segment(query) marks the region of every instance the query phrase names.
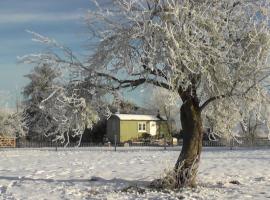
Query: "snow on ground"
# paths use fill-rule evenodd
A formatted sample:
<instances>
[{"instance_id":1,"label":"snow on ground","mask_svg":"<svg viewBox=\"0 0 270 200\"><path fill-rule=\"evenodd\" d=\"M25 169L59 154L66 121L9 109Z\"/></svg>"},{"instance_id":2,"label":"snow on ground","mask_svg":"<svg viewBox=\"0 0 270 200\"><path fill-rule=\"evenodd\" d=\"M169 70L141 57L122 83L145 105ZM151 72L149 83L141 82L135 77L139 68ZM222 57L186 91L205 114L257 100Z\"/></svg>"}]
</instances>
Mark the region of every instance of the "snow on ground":
<instances>
[{"instance_id":1,"label":"snow on ground","mask_svg":"<svg viewBox=\"0 0 270 200\"><path fill-rule=\"evenodd\" d=\"M149 199L153 200L164 199L244 199L255 199L259 200L270 199L270 149L247 149L229 150L222 148L208 148L203 152L199 175L199 186L195 189L186 189L176 192L160 191L158 192L147 189L141 193L131 192L120 192L124 187L137 185L142 188L155 178L159 178L164 170L170 168L176 160L179 152L175 151L123 151L119 152L107 151L64 151L16 150L1 150L0 155L0 199L73 199L113 199L117 200L128 199ZM232 181L240 181L239 185L229 183Z\"/></svg>"}]
</instances>

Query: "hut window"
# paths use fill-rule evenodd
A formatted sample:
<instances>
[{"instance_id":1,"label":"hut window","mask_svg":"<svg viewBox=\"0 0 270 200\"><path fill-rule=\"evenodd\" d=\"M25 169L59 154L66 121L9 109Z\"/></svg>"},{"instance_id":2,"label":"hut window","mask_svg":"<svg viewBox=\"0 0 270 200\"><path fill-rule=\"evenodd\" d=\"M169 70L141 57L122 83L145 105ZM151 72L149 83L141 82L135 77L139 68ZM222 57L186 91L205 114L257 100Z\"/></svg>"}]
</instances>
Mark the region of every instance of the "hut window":
<instances>
[{"instance_id":1,"label":"hut window","mask_svg":"<svg viewBox=\"0 0 270 200\"><path fill-rule=\"evenodd\" d=\"M145 132L146 130L146 122L138 122L138 132Z\"/></svg>"}]
</instances>

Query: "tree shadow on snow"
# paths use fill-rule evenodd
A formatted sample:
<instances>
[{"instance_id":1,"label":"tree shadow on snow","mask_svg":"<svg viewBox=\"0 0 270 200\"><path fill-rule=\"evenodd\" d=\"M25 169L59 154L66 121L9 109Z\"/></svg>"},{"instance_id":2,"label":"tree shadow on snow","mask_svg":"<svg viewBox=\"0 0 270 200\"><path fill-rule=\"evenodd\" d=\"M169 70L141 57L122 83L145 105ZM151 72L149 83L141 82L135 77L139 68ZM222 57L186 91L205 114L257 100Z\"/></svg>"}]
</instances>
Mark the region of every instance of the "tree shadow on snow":
<instances>
[{"instance_id":1,"label":"tree shadow on snow","mask_svg":"<svg viewBox=\"0 0 270 200\"><path fill-rule=\"evenodd\" d=\"M128 186L132 185L139 186L146 186L150 184L150 181L132 180L127 180L118 178L114 178L109 180L99 177L92 177L88 179L62 179L42 178L35 178L27 177L21 176L23 177L11 176L0 176L0 180L20 181L25 181L42 182L53 183L51 182L60 183L91 183L99 185L108 184L114 184L117 186Z\"/></svg>"}]
</instances>

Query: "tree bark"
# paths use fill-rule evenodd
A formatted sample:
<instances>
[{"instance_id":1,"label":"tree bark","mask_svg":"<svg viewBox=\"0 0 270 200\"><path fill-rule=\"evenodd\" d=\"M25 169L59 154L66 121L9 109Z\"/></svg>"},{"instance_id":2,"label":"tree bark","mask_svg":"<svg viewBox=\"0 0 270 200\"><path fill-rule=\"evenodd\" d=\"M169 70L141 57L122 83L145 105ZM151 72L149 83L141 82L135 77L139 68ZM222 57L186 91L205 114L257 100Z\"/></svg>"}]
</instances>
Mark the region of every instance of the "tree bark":
<instances>
[{"instance_id":1,"label":"tree bark","mask_svg":"<svg viewBox=\"0 0 270 200\"><path fill-rule=\"evenodd\" d=\"M202 149L203 130L202 123L201 112L198 103L192 99L184 102L180 110L180 115L183 133L183 144L181 152L177 161L175 165L175 173L176 179L175 184L175 188L186 187L194 187L196 184L196 177Z\"/></svg>"}]
</instances>

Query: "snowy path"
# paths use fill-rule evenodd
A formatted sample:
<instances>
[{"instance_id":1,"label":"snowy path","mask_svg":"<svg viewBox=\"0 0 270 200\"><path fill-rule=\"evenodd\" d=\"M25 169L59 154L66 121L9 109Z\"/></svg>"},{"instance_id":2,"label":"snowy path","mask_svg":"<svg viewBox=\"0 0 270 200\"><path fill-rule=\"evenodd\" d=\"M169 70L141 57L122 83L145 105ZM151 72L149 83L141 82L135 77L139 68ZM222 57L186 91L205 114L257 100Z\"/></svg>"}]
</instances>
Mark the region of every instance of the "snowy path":
<instances>
[{"instance_id":1,"label":"snowy path","mask_svg":"<svg viewBox=\"0 0 270 200\"><path fill-rule=\"evenodd\" d=\"M118 192L124 187L137 184L143 186L153 179L160 177L164 169L168 169L173 165L177 158L179 152L173 151L146 151L124 152L94 151L61 151L57 152L51 151L25 150L0 151L0 199L72 199L143 199L243 199L255 199L259 200L270 199L270 149L266 150L223 150L214 148L211 150L208 149L203 152L199 175L199 184L198 188L192 190L186 189L180 192L173 192L169 193L152 191L146 190L146 192L141 194ZM240 185L228 183L234 180L240 181Z\"/></svg>"}]
</instances>

